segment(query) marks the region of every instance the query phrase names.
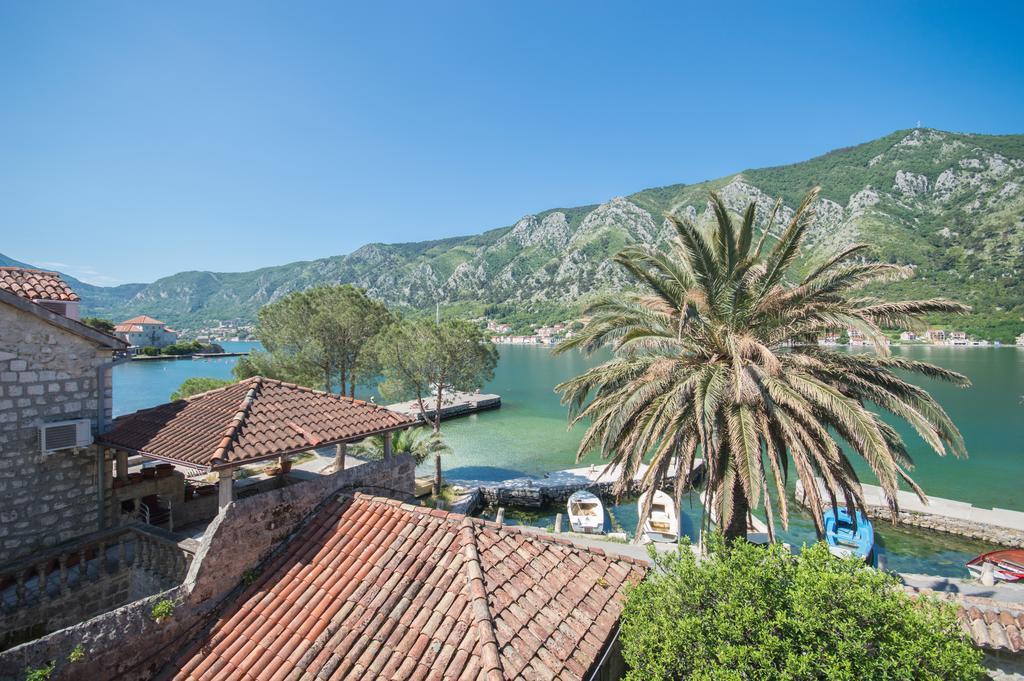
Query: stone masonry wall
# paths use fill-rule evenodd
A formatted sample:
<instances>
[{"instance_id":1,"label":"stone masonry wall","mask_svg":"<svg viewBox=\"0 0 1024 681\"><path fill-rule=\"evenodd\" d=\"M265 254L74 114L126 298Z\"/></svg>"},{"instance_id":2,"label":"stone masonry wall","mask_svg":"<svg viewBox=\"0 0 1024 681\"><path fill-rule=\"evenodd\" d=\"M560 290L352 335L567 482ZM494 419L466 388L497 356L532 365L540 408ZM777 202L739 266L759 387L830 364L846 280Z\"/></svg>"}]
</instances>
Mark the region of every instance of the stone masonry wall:
<instances>
[{"instance_id":1,"label":"stone masonry wall","mask_svg":"<svg viewBox=\"0 0 1024 681\"><path fill-rule=\"evenodd\" d=\"M91 419L95 428L101 398L109 419L111 385L97 386L96 366L109 360L109 351L10 306L0 304L0 565L97 529L98 525L97 490L97 453L91 447L76 454L69 451L43 455L39 449L38 428L43 422L82 418Z\"/></svg>"},{"instance_id":2,"label":"stone masonry wall","mask_svg":"<svg viewBox=\"0 0 1024 681\"><path fill-rule=\"evenodd\" d=\"M361 490L378 495L409 499L415 486L415 465L409 456L398 456L389 460L373 462L232 502L208 527L183 586L131 603L87 621L0 653L0 681L20 679L28 667L36 668L54 661L57 666L51 680L100 679L107 681L141 681L153 678L185 636L190 636L215 617L219 609L241 588L241 579L246 570L255 569L276 551L287 550L286 542L318 506L338 492ZM168 621L156 624L150 616L153 605L162 598L175 601L175 615ZM86 656L82 662L69 663L68 654L80 644Z\"/></svg>"}]
</instances>

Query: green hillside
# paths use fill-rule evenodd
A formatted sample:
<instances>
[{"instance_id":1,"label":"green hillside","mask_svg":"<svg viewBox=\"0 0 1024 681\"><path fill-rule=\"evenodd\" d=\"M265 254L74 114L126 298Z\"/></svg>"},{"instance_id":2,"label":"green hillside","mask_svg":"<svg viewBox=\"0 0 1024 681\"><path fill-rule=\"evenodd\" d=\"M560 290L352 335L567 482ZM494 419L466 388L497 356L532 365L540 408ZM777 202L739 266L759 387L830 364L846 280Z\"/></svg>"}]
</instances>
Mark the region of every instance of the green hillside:
<instances>
[{"instance_id":1,"label":"green hillside","mask_svg":"<svg viewBox=\"0 0 1024 681\"><path fill-rule=\"evenodd\" d=\"M672 210L707 224L707 190L720 190L731 209L739 211L750 201L757 201L762 222L778 196L783 199L782 217L789 216L805 192L816 183L823 187L809 246L818 253L862 241L872 244L876 258L915 265L917 277L877 293L887 296L949 296L975 306L977 313L955 325L979 336L1006 341L1024 330L1024 190L1024 135L987 136L918 129L896 132L883 138L787 166L749 170L705 183L648 189L595 206L555 209L524 217L514 225L473 236L403 244L369 244L350 254L239 273L183 272L146 285L132 284L110 289L78 283L88 313L120 318L144 312L185 328L204 322L237 317L253 318L260 306L293 290L321 283L354 282L390 304L412 310L433 310L436 303L463 315L485 314L514 321L547 321L573 315L580 299L595 291L631 285L609 258L627 242L661 243L672 234L663 214Z\"/></svg>"}]
</instances>

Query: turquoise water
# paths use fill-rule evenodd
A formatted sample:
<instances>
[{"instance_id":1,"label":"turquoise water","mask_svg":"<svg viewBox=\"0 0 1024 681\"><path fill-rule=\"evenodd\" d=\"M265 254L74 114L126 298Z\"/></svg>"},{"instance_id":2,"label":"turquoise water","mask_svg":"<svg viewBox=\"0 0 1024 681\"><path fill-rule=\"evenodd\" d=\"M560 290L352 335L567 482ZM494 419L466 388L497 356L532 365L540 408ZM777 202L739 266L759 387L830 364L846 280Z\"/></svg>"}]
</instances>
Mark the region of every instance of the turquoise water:
<instances>
[{"instance_id":1,"label":"turquoise water","mask_svg":"<svg viewBox=\"0 0 1024 681\"><path fill-rule=\"evenodd\" d=\"M922 382L936 397L962 430L970 458L938 457L909 429L901 428L918 467L912 473L929 494L970 502L983 507L998 507L1024 511L1024 359L1024 350L1013 347L997 348L917 347L894 348L894 353L932 362L967 375L974 385L966 390L931 381ZM442 430L454 452L444 459L445 476L463 479L498 480L525 475L538 475L575 465L575 453L582 428L568 429L565 408L561 406L553 386L598 362L575 353L554 357L544 348L500 346L501 358L492 381L484 390L502 395L503 408L444 423ZM116 415L161 403L189 376L230 377L235 358L126 363L114 369L114 408ZM962 562L985 549L984 545L915 530L904 530L877 523L877 534L893 569L949 575L963 575ZM809 517L797 516L784 538L797 546L814 538ZM616 508L616 515L626 529L636 526L636 507L628 503ZM684 527L699 527L699 503L692 503ZM556 508L527 522L544 526L552 522ZM256 344L224 343L226 350L240 350ZM873 481L867 471L860 467L865 482ZM600 461L591 455L584 463Z\"/></svg>"},{"instance_id":2,"label":"turquoise water","mask_svg":"<svg viewBox=\"0 0 1024 681\"><path fill-rule=\"evenodd\" d=\"M207 377L225 379L232 379L232 369L237 362L238 357L223 358L166 360L129 361L116 366L113 371L113 415L117 416L169 401L171 395L186 379L194 377ZM245 352L260 345L256 343L223 341L219 344L228 352Z\"/></svg>"}]
</instances>

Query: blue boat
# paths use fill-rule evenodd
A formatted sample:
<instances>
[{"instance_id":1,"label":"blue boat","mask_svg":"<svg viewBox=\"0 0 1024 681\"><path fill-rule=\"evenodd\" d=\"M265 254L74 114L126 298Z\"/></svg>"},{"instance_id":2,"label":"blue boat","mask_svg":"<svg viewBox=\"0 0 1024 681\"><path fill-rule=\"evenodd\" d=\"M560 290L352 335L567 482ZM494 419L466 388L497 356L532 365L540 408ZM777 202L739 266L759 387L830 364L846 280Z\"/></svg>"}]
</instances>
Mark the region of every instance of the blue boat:
<instances>
[{"instance_id":1,"label":"blue boat","mask_svg":"<svg viewBox=\"0 0 1024 681\"><path fill-rule=\"evenodd\" d=\"M830 508L825 511L823 519L825 534L825 538L830 550L833 554L841 557L856 556L866 561L870 561L874 545L874 532L871 523L860 511L856 511L856 531L848 508L843 506L835 509Z\"/></svg>"}]
</instances>

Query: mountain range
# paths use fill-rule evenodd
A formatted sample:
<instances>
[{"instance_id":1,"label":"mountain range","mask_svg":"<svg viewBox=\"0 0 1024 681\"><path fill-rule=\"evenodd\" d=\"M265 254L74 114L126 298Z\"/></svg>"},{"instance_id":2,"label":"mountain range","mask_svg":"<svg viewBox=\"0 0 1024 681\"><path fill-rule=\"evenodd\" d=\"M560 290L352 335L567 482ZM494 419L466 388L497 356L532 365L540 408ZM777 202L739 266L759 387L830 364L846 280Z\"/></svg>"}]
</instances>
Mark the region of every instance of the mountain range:
<instances>
[{"instance_id":1,"label":"mountain range","mask_svg":"<svg viewBox=\"0 0 1024 681\"><path fill-rule=\"evenodd\" d=\"M737 213L750 201L757 202L761 228L777 196L784 200L778 225L791 215L807 189L821 185L816 220L808 238L810 258L857 241L871 244L876 258L915 266L916 277L876 293L886 296L950 297L975 307L972 317L957 322L960 327L979 336L1006 341L1024 329L1024 135L989 136L916 128L790 165L745 171L712 181L647 189L597 205L552 209L523 217L513 225L470 236L403 244L368 244L349 254L237 273L185 271L150 283L101 288L67 277L83 299L83 313L120 320L143 312L184 328L229 318L254 319L259 307L292 291L323 283L353 283L390 304L411 310L432 310L438 302L449 314L483 315L516 323L543 322L574 316L580 300L593 292L631 285L610 257L628 242L660 244L673 233L665 213L685 214L704 226L712 219L707 191L717 190ZM0 254L0 264L20 264Z\"/></svg>"}]
</instances>

